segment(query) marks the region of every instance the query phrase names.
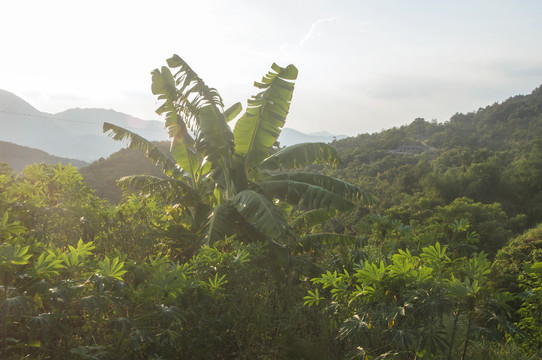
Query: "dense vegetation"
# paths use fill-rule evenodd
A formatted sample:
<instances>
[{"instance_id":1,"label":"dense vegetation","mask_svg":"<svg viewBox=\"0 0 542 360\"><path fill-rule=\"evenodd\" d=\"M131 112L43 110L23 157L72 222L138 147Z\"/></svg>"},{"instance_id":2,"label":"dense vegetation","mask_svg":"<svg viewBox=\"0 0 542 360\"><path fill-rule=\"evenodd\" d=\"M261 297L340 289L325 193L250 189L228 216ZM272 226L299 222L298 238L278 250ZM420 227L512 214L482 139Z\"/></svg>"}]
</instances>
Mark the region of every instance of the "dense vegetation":
<instances>
[{"instance_id":1,"label":"dense vegetation","mask_svg":"<svg viewBox=\"0 0 542 360\"><path fill-rule=\"evenodd\" d=\"M517 96L502 103L493 105L469 114L457 114L448 122L443 124L417 119L409 125L384 131L376 134L364 134L332 143L344 161L336 169L316 169L363 186L381 200L380 206L372 208L372 212L384 215L391 221L398 221L405 225L428 222L438 213L448 222L458 220L461 213L468 217L481 239L488 246L481 248L493 254L513 235L520 233L542 221L542 185L540 181L542 165L542 87L525 96ZM334 228L342 232L358 234L358 224L360 220L370 222L370 214L358 211L355 216L347 215L340 220ZM406 146L415 146L410 154L399 151Z\"/></svg>"},{"instance_id":2,"label":"dense vegetation","mask_svg":"<svg viewBox=\"0 0 542 360\"><path fill-rule=\"evenodd\" d=\"M334 142L334 149L321 143L280 149L274 144L285 119L298 70L273 65L232 132L226 122L241 113L240 103L226 109L217 91L208 87L179 56L171 58L167 66L153 72L153 92L159 96L173 143L170 154L126 130L106 123L105 129L157 163L162 175L127 176L120 183L126 192L117 205L96 196L76 169L68 165L31 165L17 175L4 163L0 169L0 358L111 359L144 359L207 358L226 359L536 359L542 355L542 212L540 206L542 95L540 90L466 115L458 114L443 125L418 119L408 126ZM414 154L400 154L402 145L415 145Z\"/></svg>"}]
</instances>

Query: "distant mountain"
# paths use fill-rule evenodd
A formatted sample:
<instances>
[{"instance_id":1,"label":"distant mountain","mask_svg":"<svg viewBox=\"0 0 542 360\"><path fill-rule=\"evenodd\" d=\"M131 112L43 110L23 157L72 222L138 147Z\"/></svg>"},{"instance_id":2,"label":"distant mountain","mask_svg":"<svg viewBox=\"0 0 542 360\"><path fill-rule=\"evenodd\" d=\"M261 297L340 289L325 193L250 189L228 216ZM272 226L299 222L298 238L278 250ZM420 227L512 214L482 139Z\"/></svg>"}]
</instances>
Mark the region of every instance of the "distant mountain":
<instances>
[{"instance_id":1,"label":"distant mountain","mask_svg":"<svg viewBox=\"0 0 542 360\"><path fill-rule=\"evenodd\" d=\"M39 149L56 156L78 159L90 162L107 157L125 147L125 143L115 141L102 133L102 126L105 121L128 129L151 141L164 141L168 139L163 122L159 121L142 120L129 115L112 110L100 109L86 109L76 108L53 114L41 112L19 97L5 90L0 90L0 140L28 147ZM284 128L278 140L283 147L303 142L330 142L336 139L341 139L347 136L335 136L326 132L307 134L288 128Z\"/></svg>"},{"instance_id":2,"label":"distant mountain","mask_svg":"<svg viewBox=\"0 0 542 360\"><path fill-rule=\"evenodd\" d=\"M290 146L298 143L309 142L321 142L328 143L337 140L342 139L348 137L344 135L333 135L329 133L325 132L312 133L308 134L292 129L288 128L284 128L279 136L278 141L281 146Z\"/></svg>"},{"instance_id":3,"label":"distant mountain","mask_svg":"<svg viewBox=\"0 0 542 360\"><path fill-rule=\"evenodd\" d=\"M0 90L0 140L14 143L20 145L40 149L53 155L90 161L105 157L121 149L125 144L115 141L103 134L102 129L103 122L109 122L129 129L150 140L167 140L167 133L161 121L145 121L113 110L97 109L72 109L56 114L50 114L39 111L23 100L10 92Z\"/></svg>"},{"instance_id":4,"label":"distant mountain","mask_svg":"<svg viewBox=\"0 0 542 360\"><path fill-rule=\"evenodd\" d=\"M90 164L81 160L63 158L51 155L41 150L18 145L8 142L0 141L0 162L8 163L11 168L17 173L23 170L27 166L35 163L54 164L62 163L64 165L69 163L74 166L79 168L84 167Z\"/></svg>"}]
</instances>

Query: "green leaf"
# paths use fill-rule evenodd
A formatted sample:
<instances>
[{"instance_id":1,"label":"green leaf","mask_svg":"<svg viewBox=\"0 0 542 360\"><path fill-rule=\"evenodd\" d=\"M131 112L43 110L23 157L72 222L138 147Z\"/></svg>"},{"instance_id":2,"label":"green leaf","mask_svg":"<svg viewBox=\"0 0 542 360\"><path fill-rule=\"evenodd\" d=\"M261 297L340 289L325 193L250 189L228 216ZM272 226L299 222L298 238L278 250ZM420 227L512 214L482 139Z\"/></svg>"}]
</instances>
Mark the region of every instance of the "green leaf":
<instances>
[{"instance_id":1,"label":"green leaf","mask_svg":"<svg viewBox=\"0 0 542 360\"><path fill-rule=\"evenodd\" d=\"M62 264L62 259L57 257L53 252L45 253L44 251L38 258L37 262L33 265L33 270L37 276L44 278L49 278L54 275L60 275L58 270L67 267Z\"/></svg>"},{"instance_id":2,"label":"green leaf","mask_svg":"<svg viewBox=\"0 0 542 360\"><path fill-rule=\"evenodd\" d=\"M523 270L528 273L537 274L539 275L542 274L542 262L536 262L532 264L526 263L527 264L523 264Z\"/></svg>"},{"instance_id":3,"label":"green leaf","mask_svg":"<svg viewBox=\"0 0 542 360\"><path fill-rule=\"evenodd\" d=\"M30 341L24 345L31 347L40 348L41 346L41 342L37 340L32 340L34 341Z\"/></svg>"},{"instance_id":4,"label":"green leaf","mask_svg":"<svg viewBox=\"0 0 542 360\"><path fill-rule=\"evenodd\" d=\"M173 203L178 203L182 202L187 204L191 204L195 201L199 201L199 194L187 183L185 179L175 179L171 178L165 179L149 175L133 175L124 177L118 180L118 184L124 189L133 188L147 195L159 196Z\"/></svg>"},{"instance_id":5,"label":"green leaf","mask_svg":"<svg viewBox=\"0 0 542 360\"><path fill-rule=\"evenodd\" d=\"M326 163L331 165L335 165L339 163L340 159L335 149L332 147L324 143L300 143L284 148L263 160L257 167L261 170L277 170L281 168L286 169L290 169L304 167L311 164Z\"/></svg>"},{"instance_id":6,"label":"green leaf","mask_svg":"<svg viewBox=\"0 0 542 360\"><path fill-rule=\"evenodd\" d=\"M415 270L415 264L408 259L399 259L394 258L393 263L389 268L389 274L390 278L394 278L398 277L401 279L414 278L417 276L417 272Z\"/></svg>"},{"instance_id":7,"label":"green leaf","mask_svg":"<svg viewBox=\"0 0 542 360\"><path fill-rule=\"evenodd\" d=\"M362 318L357 314L352 317L344 321L343 325L341 327L338 332L338 339L345 339L353 336L357 336L361 330L368 330L370 327L368 323Z\"/></svg>"},{"instance_id":8,"label":"green leaf","mask_svg":"<svg viewBox=\"0 0 542 360\"><path fill-rule=\"evenodd\" d=\"M450 279L446 280L447 286L448 284L448 289L451 295L457 298L475 297L481 288L478 284L477 279L471 282L469 278L467 278L463 281L456 278L452 275Z\"/></svg>"},{"instance_id":9,"label":"green leaf","mask_svg":"<svg viewBox=\"0 0 542 360\"><path fill-rule=\"evenodd\" d=\"M303 298L304 302L304 306L307 306L318 305L320 301L325 300L325 298L321 297L318 291L318 287L313 291L315 292L308 290L308 295Z\"/></svg>"},{"instance_id":10,"label":"green leaf","mask_svg":"<svg viewBox=\"0 0 542 360\"><path fill-rule=\"evenodd\" d=\"M225 285L228 281L226 279L226 275L222 275L219 279L218 274L216 272L214 278L209 278L208 281L203 283L204 286L212 292L210 293L214 293L218 291L224 290Z\"/></svg>"},{"instance_id":11,"label":"green leaf","mask_svg":"<svg viewBox=\"0 0 542 360\"><path fill-rule=\"evenodd\" d=\"M433 245L422 248L422 253L420 256L420 258L431 264L443 262L449 262L450 260L446 254L447 248L446 246L442 247L438 241L433 247Z\"/></svg>"},{"instance_id":12,"label":"green leaf","mask_svg":"<svg viewBox=\"0 0 542 360\"><path fill-rule=\"evenodd\" d=\"M156 112L166 114L166 125L170 130L170 136L174 138L174 144L182 144L186 147L185 151L178 150L182 157L183 161L189 159L190 155L188 150L193 144L196 150L203 158L207 156L214 165L220 159L226 167L230 167L231 157L233 150L233 137L231 130L227 124L222 99L216 89L209 88L204 82L184 60L177 55L173 55L167 62L170 68L178 69L176 73L172 75L168 68L163 67L161 72L157 69L153 71L153 93L158 96L158 100L165 100L165 102ZM194 143L189 140L187 128L195 137ZM236 112L235 104L233 109L227 114L231 116ZM171 88L172 80L175 87Z\"/></svg>"},{"instance_id":13,"label":"green leaf","mask_svg":"<svg viewBox=\"0 0 542 360\"><path fill-rule=\"evenodd\" d=\"M195 141L190 135L187 129L187 125L183 119L182 114L182 110L176 105L180 96L175 86L175 80L170 70L166 67L162 67L161 72L157 69L153 71L152 76L153 83L151 87L154 95L159 95L159 99L166 100L162 106L156 112L160 114L165 114L166 121L165 126L168 130L169 137L172 139L170 152L179 166L190 174L192 179L195 179L195 175L200 165L201 161L194 148Z\"/></svg>"},{"instance_id":14,"label":"green leaf","mask_svg":"<svg viewBox=\"0 0 542 360\"><path fill-rule=\"evenodd\" d=\"M321 278L317 278L311 279L312 282L318 284L322 284L323 288L325 289L330 287L334 287L337 282L339 281L339 276L336 271L332 272L328 270L326 273L321 275Z\"/></svg>"},{"instance_id":15,"label":"green leaf","mask_svg":"<svg viewBox=\"0 0 542 360\"><path fill-rule=\"evenodd\" d=\"M18 244L13 245L7 244L2 245L4 246L0 246L0 271L4 268L12 269L12 265L23 265L28 264L29 260L32 256L32 254L27 254L30 246L21 246Z\"/></svg>"},{"instance_id":16,"label":"green leaf","mask_svg":"<svg viewBox=\"0 0 542 360\"><path fill-rule=\"evenodd\" d=\"M151 266L156 268L164 266L170 262L170 257L169 253L163 254L161 253L163 252L158 252L155 256L149 255L148 258L149 263Z\"/></svg>"},{"instance_id":17,"label":"green leaf","mask_svg":"<svg viewBox=\"0 0 542 360\"><path fill-rule=\"evenodd\" d=\"M183 135L179 136L175 136L171 143L171 154L179 166L190 174L192 178L195 182L197 172L201 165L201 160L198 154L194 148L186 143Z\"/></svg>"},{"instance_id":18,"label":"green leaf","mask_svg":"<svg viewBox=\"0 0 542 360\"><path fill-rule=\"evenodd\" d=\"M77 266L83 263L86 258L92 255L92 251L95 247L92 242L85 243L80 239L78 242L76 248L70 245L68 246L69 252L58 255L63 261L65 265L69 268L70 267Z\"/></svg>"},{"instance_id":19,"label":"green leaf","mask_svg":"<svg viewBox=\"0 0 542 360\"><path fill-rule=\"evenodd\" d=\"M481 281L484 276L490 273L490 268L491 264L489 260L487 260L487 255L482 252L474 255L466 261L463 271L466 277L474 281L476 280Z\"/></svg>"},{"instance_id":20,"label":"green leaf","mask_svg":"<svg viewBox=\"0 0 542 360\"><path fill-rule=\"evenodd\" d=\"M240 102L237 102L237 103L233 105L229 108L224 111L224 115L227 122L229 122L239 115L238 114L242 111L242 106Z\"/></svg>"},{"instance_id":21,"label":"green leaf","mask_svg":"<svg viewBox=\"0 0 542 360\"><path fill-rule=\"evenodd\" d=\"M329 209L324 208L320 209L316 209L303 212L292 221L295 226L304 226L311 227L320 224L336 215L337 211L334 209Z\"/></svg>"},{"instance_id":22,"label":"green leaf","mask_svg":"<svg viewBox=\"0 0 542 360\"><path fill-rule=\"evenodd\" d=\"M236 210L242 215L244 219L258 230L268 236L273 237L277 237L285 231L287 224L281 213L271 201L267 197L252 190L243 190L236 195L232 200L232 203Z\"/></svg>"},{"instance_id":23,"label":"green leaf","mask_svg":"<svg viewBox=\"0 0 542 360\"><path fill-rule=\"evenodd\" d=\"M184 291L186 282L186 276L182 270L176 267L171 268L155 268L148 283L148 287L145 291L147 296L158 296L161 298L172 298L174 299Z\"/></svg>"},{"instance_id":24,"label":"green leaf","mask_svg":"<svg viewBox=\"0 0 542 360\"><path fill-rule=\"evenodd\" d=\"M256 166L269 155L269 150L275 143L285 123L285 119L288 114L294 88L293 80L297 78L297 69L292 65L282 68L273 63L272 69L264 77L261 83L255 83L255 86L264 90L248 100L247 108L244 114L237 122L234 129L235 153L245 156L245 169L248 170Z\"/></svg>"},{"instance_id":25,"label":"green leaf","mask_svg":"<svg viewBox=\"0 0 542 360\"><path fill-rule=\"evenodd\" d=\"M166 175L178 178L182 175L174 162L169 159L155 144L132 132L116 125L105 122L103 125L103 129L104 133L109 132L109 135L115 140L129 140L129 148L137 151L149 159L156 165L160 165L163 171Z\"/></svg>"},{"instance_id":26,"label":"green leaf","mask_svg":"<svg viewBox=\"0 0 542 360\"><path fill-rule=\"evenodd\" d=\"M386 267L382 260L378 266L373 263L365 262L364 266L356 271L354 275L356 277L363 283L375 283L379 282L384 278L386 271Z\"/></svg>"},{"instance_id":27,"label":"green leaf","mask_svg":"<svg viewBox=\"0 0 542 360\"><path fill-rule=\"evenodd\" d=\"M123 270L124 262L120 262L119 257L117 257L111 260L106 256L104 260L103 260L98 263L99 269L99 273L106 278L110 278L122 281L122 275L126 273L126 270Z\"/></svg>"},{"instance_id":28,"label":"green leaf","mask_svg":"<svg viewBox=\"0 0 542 360\"><path fill-rule=\"evenodd\" d=\"M281 174L274 175L264 179L266 181L280 181L280 180L306 183L320 187L328 191L338 195L352 202L356 202L359 201L364 204L367 205L375 203L374 197L359 187L344 181L325 175L307 172L289 172Z\"/></svg>"},{"instance_id":29,"label":"green leaf","mask_svg":"<svg viewBox=\"0 0 542 360\"><path fill-rule=\"evenodd\" d=\"M38 335L40 335L43 342L46 343L50 343L51 333L53 333L58 336L61 332L57 317L54 313L43 313L36 316L30 318L28 323L30 330L30 337L32 341Z\"/></svg>"},{"instance_id":30,"label":"green leaf","mask_svg":"<svg viewBox=\"0 0 542 360\"><path fill-rule=\"evenodd\" d=\"M289 180L273 180L269 181L264 181L257 183L260 187L270 198L274 198L285 201L290 204L304 207L310 209L329 208L342 211L352 210L355 206L352 202L335 193L328 190L322 187L304 182Z\"/></svg>"},{"instance_id":31,"label":"green leaf","mask_svg":"<svg viewBox=\"0 0 542 360\"><path fill-rule=\"evenodd\" d=\"M8 219L9 217L8 212L5 212L2 217L0 221L0 240L9 238L10 237L16 237L22 235L26 230L25 226L20 225L20 222L16 221L12 223L8 223Z\"/></svg>"},{"instance_id":32,"label":"green leaf","mask_svg":"<svg viewBox=\"0 0 542 360\"><path fill-rule=\"evenodd\" d=\"M233 136L230 129L225 120L224 114L220 112L214 107L210 105L200 109L198 117L198 120L201 132L199 139L198 151L200 151L202 155L207 157L214 165L219 159L222 160L222 165L227 169L231 168L231 157L233 150Z\"/></svg>"},{"instance_id":33,"label":"green leaf","mask_svg":"<svg viewBox=\"0 0 542 360\"><path fill-rule=\"evenodd\" d=\"M210 246L217 241L226 239L224 238L233 234L232 217L234 211L236 210L227 205L218 204L213 210L210 214L204 228L203 245Z\"/></svg>"}]
</instances>

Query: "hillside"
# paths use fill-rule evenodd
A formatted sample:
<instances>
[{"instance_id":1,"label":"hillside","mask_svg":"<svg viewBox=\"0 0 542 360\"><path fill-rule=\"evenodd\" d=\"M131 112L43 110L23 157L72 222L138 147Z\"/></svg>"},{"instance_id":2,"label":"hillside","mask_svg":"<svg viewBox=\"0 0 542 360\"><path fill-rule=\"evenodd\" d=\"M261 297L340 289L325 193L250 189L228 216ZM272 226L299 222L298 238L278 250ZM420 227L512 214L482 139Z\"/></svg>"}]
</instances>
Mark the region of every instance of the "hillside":
<instances>
[{"instance_id":1,"label":"hillside","mask_svg":"<svg viewBox=\"0 0 542 360\"><path fill-rule=\"evenodd\" d=\"M28 165L35 163L53 164L62 163L63 165L70 164L78 168L90 165L87 162L75 159L69 159L55 156L38 149L35 149L7 142L0 141L0 162L8 163L14 172L18 173L24 169Z\"/></svg>"},{"instance_id":2,"label":"hillside","mask_svg":"<svg viewBox=\"0 0 542 360\"><path fill-rule=\"evenodd\" d=\"M314 167L329 174L360 185L378 197L382 203L372 212L381 212L404 224L428 220L423 217L438 208L448 206L458 199L465 197L481 204L497 204L511 221L509 230L518 231L542 222L542 88L538 88L528 95L519 95L467 114L457 114L445 123L430 122L417 118L411 124L372 134L364 134L333 142L343 161L336 169ZM358 232L356 227L364 213L354 218L338 220L346 231ZM405 154L396 151L403 146L417 146L418 153Z\"/></svg>"},{"instance_id":3,"label":"hillside","mask_svg":"<svg viewBox=\"0 0 542 360\"><path fill-rule=\"evenodd\" d=\"M542 86L527 95L518 95L510 98L500 103L496 103L466 114L457 113L444 123L428 122L420 118L414 120L411 124L373 134L363 134L334 142L334 146L346 156L358 156L367 151L387 151L395 149L402 145L426 145L443 149L457 147L466 147L474 149L486 148L493 151L506 151L525 144L530 141L540 139L542 134Z\"/></svg>"},{"instance_id":4,"label":"hillside","mask_svg":"<svg viewBox=\"0 0 542 360\"><path fill-rule=\"evenodd\" d=\"M95 195L108 200L113 203L117 203L121 200L122 192L121 188L117 186L116 181L125 176L140 174L147 174L159 177L164 176L158 167L154 166L151 161L146 158L135 151L130 149L123 149L111 155L106 159L102 158L89 165L80 169L80 173L82 174L87 185L95 190ZM159 144L162 151L168 152L169 143L163 142Z\"/></svg>"}]
</instances>

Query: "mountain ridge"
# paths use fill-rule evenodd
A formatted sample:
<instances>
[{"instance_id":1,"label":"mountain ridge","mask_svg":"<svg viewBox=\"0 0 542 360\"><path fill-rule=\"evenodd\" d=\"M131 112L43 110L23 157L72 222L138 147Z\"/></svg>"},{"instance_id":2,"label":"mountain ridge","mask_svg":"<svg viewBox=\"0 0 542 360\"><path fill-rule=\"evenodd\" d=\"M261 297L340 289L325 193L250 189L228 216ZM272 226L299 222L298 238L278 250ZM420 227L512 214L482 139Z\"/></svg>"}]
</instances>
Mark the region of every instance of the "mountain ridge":
<instances>
[{"instance_id":1,"label":"mountain ridge","mask_svg":"<svg viewBox=\"0 0 542 360\"><path fill-rule=\"evenodd\" d=\"M53 156L76 159L88 162L96 161L101 158L105 158L125 147L125 143L112 140L102 132L103 122L108 122L125 128L151 141L168 141L167 132L162 121L139 119L131 115L119 112L113 109L91 108L73 108L53 114L39 111L30 104L13 93L0 89L0 141L10 142L19 145L44 151ZM293 129L285 128L278 140L282 146L288 146L302 142L330 142L335 139L334 135L319 133L314 135L306 134Z\"/></svg>"},{"instance_id":2,"label":"mountain ridge","mask_svg":"<svg viewBox=\"0 0 542 360\"><path fill-rule=\"evenodd\" d=\"M103 134L102 127L103 122L110 122L119 126L125 127L152 141L167 139L167 133L163 127L163 123L159 121L145 120L138 119L132 116L109 109L86 109L76 108L53 114L39 111L30 104L19 97L5 90L1 90L0 95L0 140L44 151L54 156L77 159L85 161L93 161L102 157L106 157L124 147L123 143L114 141Z\"/></svg>"},{"instance_id":3,"label":"mountain ridge","mask_svg":"<svg viewBox=\"0 0 542 360\"><path fill-rule=\"evenodd\" d=\"M41 150L15 144L10 142L0 141L0 162L8 163L10 168L12 168L15 173L19 173L27 166L35 163L52 164L58 164L59 162L63 165L70 164L75 167L80 168L90 165L89 163L81 160L58 157Z\"/></svg>"}]
</instances>

